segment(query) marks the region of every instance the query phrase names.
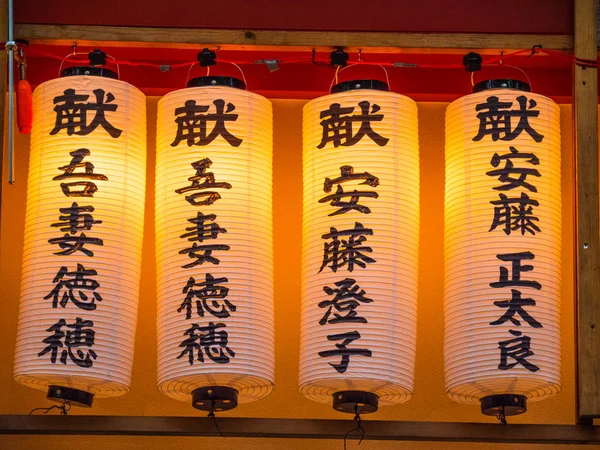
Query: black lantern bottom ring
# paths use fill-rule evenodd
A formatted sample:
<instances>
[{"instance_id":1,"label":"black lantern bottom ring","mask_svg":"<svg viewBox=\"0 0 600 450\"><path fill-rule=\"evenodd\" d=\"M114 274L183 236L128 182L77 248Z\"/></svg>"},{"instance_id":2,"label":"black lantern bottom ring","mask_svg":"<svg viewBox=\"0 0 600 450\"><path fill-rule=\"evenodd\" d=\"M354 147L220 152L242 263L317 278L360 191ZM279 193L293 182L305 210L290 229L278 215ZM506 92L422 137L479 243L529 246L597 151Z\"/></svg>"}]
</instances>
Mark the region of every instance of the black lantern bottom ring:
<instances>
[{"instance_id":1,"label":"black lantern bottom ring","mask_svg":"<svg viewBox=\"0 0 600 450\"><path fill-rule=\"evenodd\" d=\"M510 416L522 414L527 411L527 399L524 395L505 394L501 395L494 395L485 397L480 400L481 404L481 411L484 415L495 416L501 415Z\"/></svg>"},{"instance_id":2,"label":"black lantern bottom ring","mask_svg":"<svg viewBox=\"0 0 600 450\"><path fill-rule=\"evenodd\" d=\"M214 412L219 412L234 409L238 404L238 390L229 387L217 386L210 386L196 389L192 392L192 404L194 408L205 411Z\"/></svg>"},{"instance_id":3,"label":"black lantern bottom ring","mask_svg":"<svg viewBox=\"0 0 600 450\"><path fill-rule=\"evenodd\" d=\"M354 414L364 414L373 413L378 410L378 402L379 398L377 394L361 391L340 391L332 395L333 401L333 407L336 411Z\"/></svg>"},{"instance_id":4,"label":"black lantern bottom ring","mask_svg":"<svg viewBox=\"0 0 600 450\"><path fill-rule=\"evenodd\" d=\"M91 407L94 399L94 394L84 391L72 388L53 385L48 386L47 398L50 400L62 403L67 402L72 406Z\"/></svg>"}]
</instances>

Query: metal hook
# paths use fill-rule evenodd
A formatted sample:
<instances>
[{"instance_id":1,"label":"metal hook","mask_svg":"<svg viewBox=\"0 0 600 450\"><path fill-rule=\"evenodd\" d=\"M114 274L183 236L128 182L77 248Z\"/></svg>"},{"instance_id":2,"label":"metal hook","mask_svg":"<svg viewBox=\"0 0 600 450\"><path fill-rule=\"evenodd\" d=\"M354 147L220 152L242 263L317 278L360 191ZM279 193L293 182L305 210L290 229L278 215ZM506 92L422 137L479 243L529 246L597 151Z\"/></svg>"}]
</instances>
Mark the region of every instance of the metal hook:
<instances>
[{"instance_id":1,"label":"metal hook","mask_svg":"<svg viewBox=\"0 0 600 450\"><path fill-rule=\"evenodd\" d=\"M359 431L361 432L361 436L358 445L360 445L361 444L363 440L365 435L365 431L363 427L362 426L361 419L359 411L359 407L358 403L356 403L354 409L355 415L353 420L357 421L357 426L354 428L348 431L344 436L344 450L346 450L347 439L350 434L354 432Z\"/></svg>"},{"instance_id":2,"label":"metal hook","mask_svg":"<svg viewBox=\"0 0 600 450\"><path fill-rule=\"evenodd\" d=\"M542 45L538 44L533 46L532 46L530 55L529 55L525 58L528 59L535 55L537 55L542 48L543 48Z\"/></svg>"}]
</instances>

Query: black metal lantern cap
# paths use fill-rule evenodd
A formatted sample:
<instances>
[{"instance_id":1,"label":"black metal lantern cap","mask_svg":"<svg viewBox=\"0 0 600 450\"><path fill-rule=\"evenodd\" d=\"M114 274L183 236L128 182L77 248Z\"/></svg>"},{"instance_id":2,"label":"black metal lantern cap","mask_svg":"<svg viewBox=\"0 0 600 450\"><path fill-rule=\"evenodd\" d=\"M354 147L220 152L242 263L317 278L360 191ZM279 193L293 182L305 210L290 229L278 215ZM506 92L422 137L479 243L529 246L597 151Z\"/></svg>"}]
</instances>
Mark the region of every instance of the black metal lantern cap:
<instances>
[{"instance_id":1,"label":"black metal lantern cap","mask_svg":"<svg viewBox=\"0 0 600 450\"><path fill-rule=\"evenodd\" d=\"M522 414L527 411L527 399L524 395L506 394L494 395L485 397L480 400L481 404L481 411L484 415L495 416L503 415L506 416L510 416Z\"/></svg>"},{"instance_id":2,"label":"black metal lantern cap","mask_svg":"<svg viewBox=\"0 0 600 450\"><path fill-rule=\"evenodd\" d=\"M188 88L193 87L218 86L225 86L245 90L247 85L241 80L233 77L217 76L203 76L201 77L194 78L188 81L187 86Z\"/></svg>"},{"instance_id":3,"label":"black metal lantern cap","mask_svg":"<svg viewBox=\"0 0 600 450\"><path fill-rule=\"evenodd\" d=\"M197 409L212 412L217 412L231 410L238 406L238 390L229 387L219 386L210 386L196 389L192 393L192 405Z\"/></svg>"},{"instance_id":4,"label":"black metal lantern cap","mask_svg":"<svg viewBox=\"0 0 600 450\"><path fill-rule=\"evenodd\" d=\"M531 89L528 83L519 80L511 79L492 79L479 82L473 86L472 92L476 93L487 90L494 89L513 89L522 91L527 92L531 92Z\"/></svg>"},{"instance_id":5,"label":"black metal lantern cap","mask_svg":"<svg viewBox=\"0 0 600 450\"><path fill-rule=\"evenodd\" d=\"M87 407L91 407L94 399L94 394L84 391L72 388L54 385L50 385L48 388L47 398L52 401L61 402L59 403L67 402L74 406Z\"/></svg>"},{"instance_id":6,"label":"black metal lantern cap","mask_svg":"<svg viewBox=\"0 0 600 450\"><path fill-rule=\"evenodd\" d=\"M96 76L114 79L118 79L117 73L109 69L101 67L81 66L71 67L62 70L60 75L61 77L76 76Z\"/></svg>"},{"instance_id":7,"label":"black metal lantern cap","mask_svg":"<svg viewBox=\"0 0 600 450\"><path fill-rule=\"evenodd\" d=\"M348 80L335 85L331 88L331 93L337 93L349 91L359 89L367 89L383 91L389 91L389 86L385 82L378 80Z\"/></svg>"},{"instance_id":8,"label":"black metal lantern cap","mask_svg":"<svg viewBox=\"0 0 600 450\"><path fill-rule=\"evenodd\" d=\"M354 414L364 414L373 413L378 410L378 402L379 398L377 394L361 391L340 391L332 395L333 401L333 407L336 411Z\"/></svg>"}]
</instances>

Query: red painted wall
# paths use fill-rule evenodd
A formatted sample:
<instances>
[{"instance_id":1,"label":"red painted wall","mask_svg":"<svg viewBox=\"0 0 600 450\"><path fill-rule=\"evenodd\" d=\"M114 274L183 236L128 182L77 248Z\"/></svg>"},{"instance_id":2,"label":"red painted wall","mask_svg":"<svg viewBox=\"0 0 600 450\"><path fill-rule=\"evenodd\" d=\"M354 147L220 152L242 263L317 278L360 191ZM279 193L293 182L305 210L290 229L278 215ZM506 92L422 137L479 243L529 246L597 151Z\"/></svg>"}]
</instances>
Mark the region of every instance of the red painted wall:
<instances>
[{"instance_id":1,"label":"red painted wall","mask_svg":"<svg viewBox=\"0 0 600 450\"><path fill-rule=\"evenodd\" d=\"M573 0L344 0L250 0L204 1L176 0L150 2L141 0L63 0L59 1L39 0L15 1L15 20L19 23L139 26L170 27L325 30L428 32L468 32L568 34L573 30Z\"/></svg>"}]
</instances>

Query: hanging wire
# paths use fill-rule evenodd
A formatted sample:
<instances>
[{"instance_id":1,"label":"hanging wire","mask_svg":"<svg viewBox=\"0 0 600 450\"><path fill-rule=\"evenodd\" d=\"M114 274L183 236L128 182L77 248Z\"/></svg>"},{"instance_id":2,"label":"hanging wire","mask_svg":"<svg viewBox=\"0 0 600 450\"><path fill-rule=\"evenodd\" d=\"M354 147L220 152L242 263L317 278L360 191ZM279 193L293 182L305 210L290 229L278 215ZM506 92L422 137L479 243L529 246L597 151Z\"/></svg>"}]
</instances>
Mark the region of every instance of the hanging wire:
<instances>
[{"instance_id":1,"label":"hanging wire","mask_svg":"<svg viewBox=\"0 0 600 450\"><path fill-rule=\"evenodd\" d=\"M245 75L243 71L237 63L229 61L225 61L221 60L221 62L225 62L233 65L238 69L242 76L244 82L246 86L246 90L248 90L248 83L246 79Z\"/></svg>"},{"instance_id":2,"label":"hanging wire","mask_svg":"<svg viewBox=\"0 0 600 450\"><path fill-rule=\"evenodd\" d=\"M238 69L242 76L243 81L246 86L246 90L248 90L248 84L247 80L243 71L237 63L230 61L223 60L219 59L219 62L224 63L230 64L234 66ZM194 62L189 65L189 68L185 85L187 86L187 84L190 80L191 72L194 66L197 62ZM207 66L207 71L206 76L209 76L210 72L210 66ZM170 67L177 67L177 65L174 65ZM250 64L254 64L254 62L250 62L252 63L247 63ZM190 63L186 63L186 65L188 64Z\"/></svg>"},{"instance_id":3,"label":"hanging wire","mask_svg":"<svg viewBox=\"0 0 600 450\"><path fill-rule=\"evenodd\" d=\"M107 55L107 57L112 59L117 68L117 76L119 80L121 79L120 72L120 66L116 59L112 56L111 55Z\"/></svg>"},{"instance_id":4,"label":"hanging wire","mask_svg":"<svg viewBox=\"0 0 600 450\"><path fill-rule=\"evenodd\" d=\"M83 52L77 52L75 51L75 47L73 47L73 51L61 59L61 63L58 70L58 76L59 78L64 64L70 57L80 55L87 55L87 53ZM70 62L77 63L89 63L89 61L72 61Z\"/></svg>"},{"instance_id":5,"label":"hanging wire","mask_svg":"<svg viewBox=\"0 0 600 450\"><path fill-rule=\"evenodd\" d=\"M527 55L527 58L541 54L552 56L582 67L599 67L598 60L580 58L558 51L545 49L540 45L536 45L529 49L521 50L510 53L488 58L481 65L488 66L499 63L508 66L504 63L511 58L522 55ZM357 62L351 65L377 65L383 67L389 67L447 69L461 69L465 67L461 64L430 64L395 62L375 62L362 60L362 50L360 50ZM75 64L87 64L88 60L77 60L72 58L79 55L87 55L87 53L77 52L77 48L74 44L70 53L64 57L33 47L28 48L28 54L50 58L60 61L59 76L65 62L69 61ZM304 57L278 60L282 64L312 63L332 70L336 70L337 74L350 66L338 69L327 62L321 61L316 58L316 50L312 48L311 57ZM118 59L110 56L112 64L136 67L149 67L159 69L164 66L164 62L156 63ZM247 84L244 72L239 66L252 64L256 61L229 61L219 60L236 66ZM171 69L189 67L188 74L188 80L191 73L190 61L169 65ZM514 65L515 69L522 70Z\"/></svg>"},{"instance_id":6,"label":"hanging wire","mask_svg":"<svg viewBox=\"0 0 600 450\"><path fill-rule=\"evenodd\" d=\"M527 74L522 68L516 66L504 64L501 61L500 64L486 64L485 67L494 67L494 66L498 67L500 66L505 67L512 68L519 71L523 74L527 81L527 82L531 89L532 92L533 90L532 84L530 78ZM472 88L475 84L474 79L475 72L471 72L470 78Z\"/></svg>"},{"instance_id":7,"label":"hanging wire","mask_svg":"<svg viewBox=\"0 0 600 450\"><path fill-rule=\"evenodd\" d=\"M321 61L316 60L316 51L313 47L312 52L311 63L315 65L321 66L330 69L334 70L335 68L331 65L328 63Z\"/></svg>"},{"instance_id":8,"label":"hanging wire","mask_svg":"<svg viewBox=\"0 0 600 450\"><path fill-rule=\"evenodd\" d=\"M334 76L335 84L339 84L338 75L340 71L340 66L336 66L335 74ZM331 90L331 85L330 87L330 92ZM351 65L352 66L356 64ZM333 81L332 82L333 84Z\"/></svg>"},{"instance_id":9,"label":"hanging wire","mask_svg":"<svg viewBox=\"0 0 600 450\"><path fill-rule=\"evenodd\" d=\"M71 408L71 405L69 401L64 401L60 406L56 405L51 406L47 408L41 407L32 409L29 413L29 415L34 415L32 414L36 411L43 410L43 414L47 414L50 410L57 409L61 411L61 413L59 414L66 416Z\"/></svg>"},{"instance_id":10,"label":"hanging wire","mask_svg":"<svg viewBox=\"0 0 600 450\"><path fill-rule=\"evenodd\" d=\"M347 448L347 440L349 435L354 432L359 431L361 432L361 436L358 445L360 445L361 444L363 440L365 435L365 431L361 423L361 419L360 415L358 411L358 404L355 404L354 410L355 412L354 420L357 422L357 426L348 431L344 436L344 450L348 449Z\"/></svg>"},{"instance_id":11,"label":"hanging wire","mask_svg":"<svg viewBox=\"0 0 600 450\"><path fill-rule=\"evenodd\" d=\"M598 67L599 61L575 57L559 51L544 49L539 44L529 49L521 50L508 54L490 58L484 61L483 65L487 65L507 60L513 57L526 54L530 57L542 53L569 61L577 65L592 67ZM393 66L395 63L397 67L410 67L431 68L446 69L463 68L463 64L418 64L378 62L374 62L362 61L362 51L361 58L356 64ZM327 63L316 59L316 50L312 49L311 57L289 59L291 60L281 59L280 63L303 63L308 62L334 70L336 68ZM66 57L62 57L55 54L38 49L29 47L28 52L33 55L42 56L58 60L63 62L70 57L77 55L87 55L87 53L76 52L74 47L72 52ZM134 61L114 59L114 63L130 66L141 66L159 68L163 64L138 61ZM172 68L188 67L190 61L171 65ZM254 64L254 61L228 61L226 62L241 64ZM86 60L72 61L75 63L86 63Z\"/></svg>"},{"instance_id":12,"label":"hanging wire","mask_svg":"<svg viewBox=\"0 0 600 450\"><path fill-rule=\"evenodd\" d=\"M502 406L497 416L496 416L499 421L502 425L506 425L507 423L504 406Z\"/></svg>"},{"instance_id":13,"label":"hanging wire","mask_svg":"<svg viewBox=\"0 0 600 450\"><path fill-rule=\"evenodd\" d=\"M330 84L329 91L330 93L334 85L334 80L336 85L338 83L338 76L341 72L354 66L361 65L375 65L381 67L384 72L389 91L391 91L389 75L387 70L383 64L377 63L363 63L357 62L359 63L354 63L344 67L337 66L337 68L334 77Z\"/></svg>"},{"instance_id":14,"label":"hanging wire","mask_svg":"<svg viewBox=\"0 0 600 450\"><path fill-rule=\"evenodd\" d=\"M220 436L224 438L225 436L222 432L217 422L216 416L215 413L215 401L211 399L211 409L208 414L206 418L212 418L216 429Z\"/></svg>"}]
</instances>

